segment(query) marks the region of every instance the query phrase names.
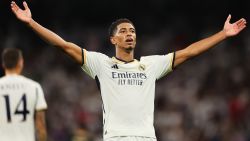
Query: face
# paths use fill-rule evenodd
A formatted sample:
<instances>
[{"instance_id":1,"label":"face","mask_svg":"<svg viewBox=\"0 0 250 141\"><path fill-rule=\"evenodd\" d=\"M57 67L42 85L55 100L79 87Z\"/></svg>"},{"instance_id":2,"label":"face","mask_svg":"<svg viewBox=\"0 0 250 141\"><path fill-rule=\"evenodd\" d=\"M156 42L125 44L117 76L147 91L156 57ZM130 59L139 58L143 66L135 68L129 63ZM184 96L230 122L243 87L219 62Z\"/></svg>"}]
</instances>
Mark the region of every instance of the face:
<instances>
[{"instance_id":1,"label":"face","mask_svg":"<svg viewBox=\"0 0 250 141\"><path fill-rule=\"evenodd\" d=\"M117 48L118 47L131 50L135 48L136 42L136 36L135 29L133 25L129 23L122 23L117 26L117 30L113 37L111 37L111 41L113 45L114 44Z\"/></svg>"}]
</instances>

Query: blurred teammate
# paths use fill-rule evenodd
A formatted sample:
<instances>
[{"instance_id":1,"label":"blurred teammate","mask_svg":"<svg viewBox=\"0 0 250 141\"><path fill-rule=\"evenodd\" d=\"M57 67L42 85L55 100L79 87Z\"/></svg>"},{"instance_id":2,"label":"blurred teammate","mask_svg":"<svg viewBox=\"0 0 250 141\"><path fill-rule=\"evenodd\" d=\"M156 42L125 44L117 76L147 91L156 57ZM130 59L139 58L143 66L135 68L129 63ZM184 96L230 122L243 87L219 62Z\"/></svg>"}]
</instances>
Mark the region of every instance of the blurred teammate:
<instances>
[{"instance_id":1,"label":"blurred teammate","mask_svg":"<svg viewBox=\"0 0 250 141\"><path fill-rule=\"evenodd\" d=\"M103 54L82 49L76 44L66 41L51 31L45 28L32 19L30 10L25 2L23 4L25 8L24 10L20 9L13 1L11 4L11 9L18 19L26 24L42 38L50 44L62 50L76 61L88 75L97 80L100 89L103 102L103 133L105 141L155 141L156 139L153 124L154 101L155 87L155 81L160 78L171 72L174 68L190 58L195 56L207 50L228 37L236 35L246 27L246 19L241 19L234 23L233 24L229 23L231 16L229 15L222 30L212 36L192 44L185 49L165 55L158 55L141 57L139 60L134 59L134 50L136 43L136 31L132 22L127 19L120 19L114 22L110 27L110 41L115 46L116 52L115 56L111 58Z\"/></svg>"},{"instance_id":2,"label":"blurred teammate","mask_svg":"<svg viewBox=\"0 0 250 141\"><path fill-rule=\"evenodd\" d=\"M47 107L42 89L38 83L23 76L19 74L21 74L23 67L23 59L21 51L15 48L5 48L2 54L2 62L5 74L0 80L0 141L35 141L37 137L38 141L46 141L47 136L46 134L45 119L45 115L44 111Z\"/></svg>"}]
</instances>

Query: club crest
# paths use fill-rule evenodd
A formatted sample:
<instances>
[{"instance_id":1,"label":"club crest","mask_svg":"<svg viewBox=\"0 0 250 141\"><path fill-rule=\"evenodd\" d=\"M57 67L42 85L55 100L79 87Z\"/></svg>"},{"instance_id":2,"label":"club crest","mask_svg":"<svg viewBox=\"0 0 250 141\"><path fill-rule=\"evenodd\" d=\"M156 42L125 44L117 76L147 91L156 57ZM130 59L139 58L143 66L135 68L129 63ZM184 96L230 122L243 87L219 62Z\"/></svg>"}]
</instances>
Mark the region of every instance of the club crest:
<instances>
[{"instance_id":1,"label":"club crest","mask_svg":"<svg viewBox=\"0 0 250 141\"><path fill-rule=\"evenodd\" d=\"M139 67L140 72L141 71L145 71L146 67L144 64L140 64Z\"/></svg>"}]
</instances>

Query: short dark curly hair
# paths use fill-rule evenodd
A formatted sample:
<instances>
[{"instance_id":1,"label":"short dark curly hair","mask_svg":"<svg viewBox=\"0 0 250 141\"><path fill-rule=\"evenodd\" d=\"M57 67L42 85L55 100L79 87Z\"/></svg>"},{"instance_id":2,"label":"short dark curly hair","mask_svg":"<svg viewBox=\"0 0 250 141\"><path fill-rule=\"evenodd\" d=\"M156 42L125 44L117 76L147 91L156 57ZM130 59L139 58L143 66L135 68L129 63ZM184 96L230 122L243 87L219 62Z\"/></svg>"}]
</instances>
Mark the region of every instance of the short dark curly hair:
<instances>
[{"instance_id":1,"label":"short dark curly hair","mask_svg":"<svg viewBox=\"0 0 250 141\"><path fill-rule=\"evenodd\" d=\"M2 62L3 66L7 69L14 69L17 65L19 60L23 58L23 57L22 53L20 49L14 48L10 47L12 48L5 48L2 53Z\"/></svg>"},{"instance_id":2,"label":"short dark curly hair","mask_svg":"<svg viewBox=\"0 0 250 141\"><path fill-rule=\"evenodd\" d=\"M112 37L117 30L117 26L121 24L122 23L129 23L133 25L135 27L133 23L133 22L126 18L122 18L118 19L111 24L109 28L109 37Z\"/></svg>"}]
</instances>

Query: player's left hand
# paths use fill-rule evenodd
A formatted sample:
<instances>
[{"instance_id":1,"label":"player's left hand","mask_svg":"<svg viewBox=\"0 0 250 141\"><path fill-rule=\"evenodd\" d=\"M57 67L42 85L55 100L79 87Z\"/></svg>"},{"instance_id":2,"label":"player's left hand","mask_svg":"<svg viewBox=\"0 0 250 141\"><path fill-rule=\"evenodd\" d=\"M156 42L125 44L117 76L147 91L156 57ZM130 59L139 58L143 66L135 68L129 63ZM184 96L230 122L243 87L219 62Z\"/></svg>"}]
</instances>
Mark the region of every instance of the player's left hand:
<instances>
[{"instance_id":1,"label":"player's left hand","mask_svg":"<svg viewBox=\"0 0 250 141\"><path fill-rule=\"evenodd\" d=\"M231 17L230 13L229 16L228 16L226 21L225 22L223 30L224 31L226 36L228 37L237 35L237 34L243 30L246 26L246 22L247 23L245 19L243 18L242 18L234 23L231 24L230 21Z\"/></svg>"}]
</instances>

